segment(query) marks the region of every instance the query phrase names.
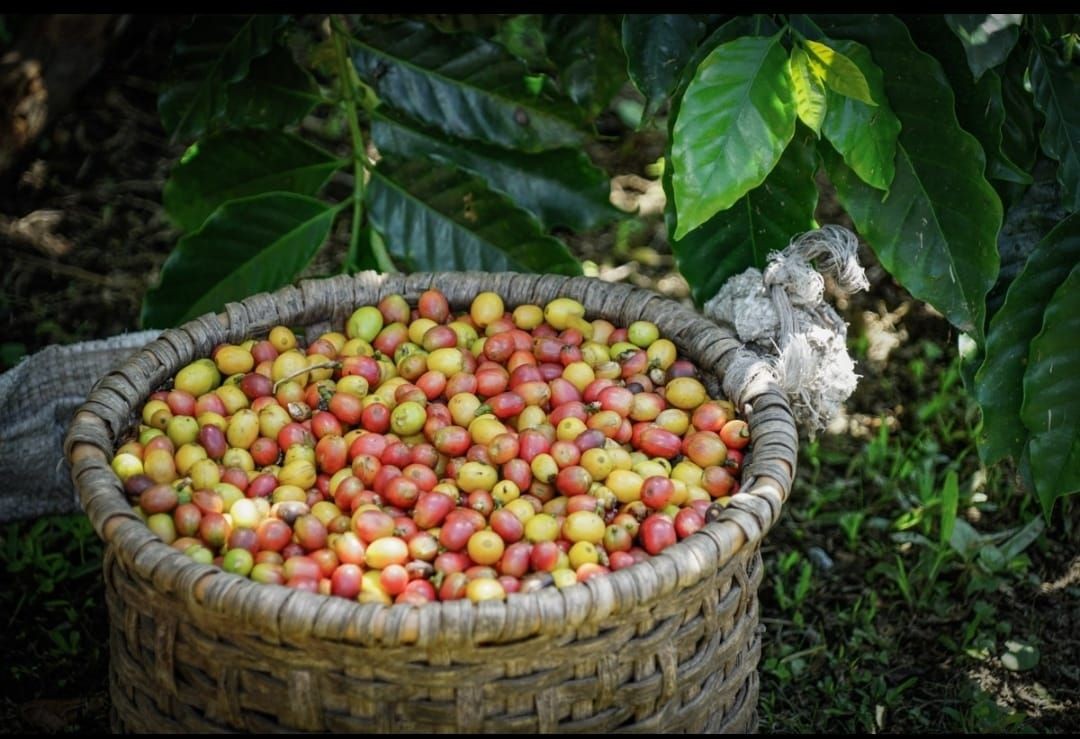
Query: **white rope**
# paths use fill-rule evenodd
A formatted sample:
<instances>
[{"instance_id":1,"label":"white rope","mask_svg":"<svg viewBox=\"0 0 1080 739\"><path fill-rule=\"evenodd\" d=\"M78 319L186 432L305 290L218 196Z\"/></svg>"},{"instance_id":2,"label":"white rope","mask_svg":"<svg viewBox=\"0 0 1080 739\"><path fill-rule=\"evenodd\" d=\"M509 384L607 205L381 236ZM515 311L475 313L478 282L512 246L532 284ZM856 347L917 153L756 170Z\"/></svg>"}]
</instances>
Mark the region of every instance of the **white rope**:
<instances>
[{"instance_id":1,"label":"white rope","mask_svg":"<svg viewBox=\"0 0 1080 739\"><path fill-rule=\"evenodd\" d=\"M870 287L857 257L858 239L849 229L828 224L819 229L799 235L781 252L771 252L764 272L751 268L727 281L717 295L704 304L705 316L730 326L745 346L737 351L724 376L724 392L741 406L767 382L775 382L789 395L798 425L805 427L812 439L833 418L856 387L858 376L846 347L847 325L824 298L825 275L834 278L837 290L846 295Z\"/></svg>"}]
</instances>

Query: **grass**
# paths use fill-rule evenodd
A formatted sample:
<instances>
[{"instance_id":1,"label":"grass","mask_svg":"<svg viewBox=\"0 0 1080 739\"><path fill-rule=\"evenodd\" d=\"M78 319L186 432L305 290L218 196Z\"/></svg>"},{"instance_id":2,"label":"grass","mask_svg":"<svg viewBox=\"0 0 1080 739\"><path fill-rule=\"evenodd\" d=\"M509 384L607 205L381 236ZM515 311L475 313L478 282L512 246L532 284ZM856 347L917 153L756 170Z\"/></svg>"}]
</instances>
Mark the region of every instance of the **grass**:
<instances>
[{"instance_id":1,"label":"grass","mask_svg":"<svg viewBox=\"0 0 1080 739\"><path fill-rule=\"evenodd\" d=\"M5 586L0 597L4 636L0 644L0 678L5 687L1 700L6 730L33 733L43 731L107 729L102 697L107 687L107 619L101 575L103 546L85 515L46 516L33 521L9 523L0 528L0 569L4 574Z\"/></svg>"},{"instance_id":2,"label":"grass","mask_svg":"<svg viewBox=\"0 0 1080 739\"><path fill-rule=\"evenodd\" d=\"M865 438L833 433L803 443L797 481L785 514L764 545L766 576L760 592L766 637L760 667L760 729L767 733L870 732L1054 732L1055 714L1038 721L967 676L992 665L999 673L1002 654L1029 659L1038 648L1002 608L1002 594L1032 578L1031 551L1049 546L1041 516L1018 492L1010 493L1005 469L981 469L974 451L971 402L964 393L955 356L927 342L905 369L930 391L899 419L872 418ZM9 585L1 595L6 622L3 652L4 710L7 727L25 730L92 731L107 728L107 631L100 579L101 545L84 516L53 516L3 527L0 560Z\"/></svg>"},{"instance_id":3,"label":"grass","mask_svg":"<svg viewBox=\"0 0 1080 739\"><path fill-rule=\"evenodd\" d=\"M1037 664L1037 634L1013 618L1008 599L1016 590L1036 583L1030 551L1051 546L1031 494L1011 486L1006 468L983 469L974 448L973 403L964 392L956 352L942 352L938 344L927 343L907 362L906 373L929 390L893 424L885 416L873 420L876 429L860 442L845 433L803 443L798 477L784 518L766 540L766 574L761 593L766 634L761 665L761 729L766 732L893 733L940 732L1036 732L1062 730L1066 716L1029 710L986 685L995 683L973 677L987 672L1022 682L1025 672L1004 667L1034 668Z\"/></svg>"}]
</instances>

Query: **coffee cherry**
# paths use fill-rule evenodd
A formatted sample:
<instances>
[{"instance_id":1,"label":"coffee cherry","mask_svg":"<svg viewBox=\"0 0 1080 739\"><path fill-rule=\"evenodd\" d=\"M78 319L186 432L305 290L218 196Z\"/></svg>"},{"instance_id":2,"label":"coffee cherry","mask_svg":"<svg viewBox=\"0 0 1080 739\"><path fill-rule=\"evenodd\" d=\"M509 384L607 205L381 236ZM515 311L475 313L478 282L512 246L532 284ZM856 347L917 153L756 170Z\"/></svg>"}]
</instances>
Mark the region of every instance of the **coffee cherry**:
<instances>
[{"instance_id":1,"label":"coffee cherry","mask_svg":"<svg viewBox=\"0 0 1080 739\"><path fill-rule=\"evenodd\" d=\"M222 378L221 373L211 359L205 358L195 360L178 371L174 381L174 387L197 397L211 391L219 386Z\"/></svg>"},{"instance_id":2,"label":"coffee cherry","mask_svg":"<svg viewBox=\"0 0 1080 739\"><path fill-rule=\"evenodd\" d=\"M144 425L118 448L111 465L152 532L196 559L260 581L383 605L468 598L476 602L551 586L566 587L630 566L703 528L708 505L736 493L749 429L727 400L710 399L696 369L650 320L637 320L622 328L602 318L587 320L582 302L562 296L541 305L507 306L497 293L482 292L455 318L443 293L434 287L423 292L414 311L401 295L387 295L375 306L358 306L341 328L304 345L292 329L276 325L265 339L215 346L211 357L194 360L179 370L170 389L153 392L139 412Z\"/></svg>"}]
</instances>

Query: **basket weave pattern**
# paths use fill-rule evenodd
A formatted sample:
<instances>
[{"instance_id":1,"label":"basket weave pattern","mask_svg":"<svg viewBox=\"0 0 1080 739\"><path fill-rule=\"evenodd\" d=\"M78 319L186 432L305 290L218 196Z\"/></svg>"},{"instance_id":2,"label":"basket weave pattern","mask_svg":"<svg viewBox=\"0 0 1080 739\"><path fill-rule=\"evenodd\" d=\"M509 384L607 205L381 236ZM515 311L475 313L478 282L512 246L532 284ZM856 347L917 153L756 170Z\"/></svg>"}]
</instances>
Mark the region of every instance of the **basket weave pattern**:
<instances>
[{"instance_id":1,"label":"basket weave pattern","mask_svg":"<svg viewBox=\"0 0 1080 739\"><path fill-rule=\"evenodd\" d=\"M509 307L567 296L582 301L590 318L604 318L624 326L637 319L650 320L706 373L706 386L715 397L730 352L741 345L729 332L651 291L584 278L506 273L447 273L386 276L369 274L313 281L251 298L167 332L120 368L102 378L76 415L64 444L83 507L106 544L104 575L110 619L110 681L114 729L123 731L584 732L747 732L756 729L760 640L757 591L761 578L760 542L777 518L792 484L798 438L786 397L773 387L748 400L753 446L743 473L743 487L716 522L645 562L563 590L552 588L495 602L380 606L263 585L195 561L162 543L133 513L109 464L113 448L136 423L139 405L182 366L222 342L238 343L280 324L306 327L310 338L341 324L356 307L399 292L412 302L429 286L443 290L455 311L467 307L478 291L496 290Z\"/></svg>"}]
</instances>

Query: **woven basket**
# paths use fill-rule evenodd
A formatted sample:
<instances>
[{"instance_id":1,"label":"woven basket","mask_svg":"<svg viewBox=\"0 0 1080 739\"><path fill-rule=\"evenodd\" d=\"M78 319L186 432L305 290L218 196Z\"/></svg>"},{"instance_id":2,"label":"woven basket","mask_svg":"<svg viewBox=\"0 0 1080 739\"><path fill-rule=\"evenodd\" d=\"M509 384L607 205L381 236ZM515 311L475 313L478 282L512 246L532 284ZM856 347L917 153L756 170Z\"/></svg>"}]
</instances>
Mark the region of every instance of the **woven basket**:
<instances>
[{"instance_id":1,"label":"woven basket","mask_svg":"<svg viewBox=\"0 0 1080 739\"><path fill-rule=\"evenodd\" d=\"M135 515L108 463L119 439L136 424L139 405L186 362L209 354L214 345L263 334L276 324L306 327L311 338L342 323L354 308L398 292L412 302L429 286L443 290L454 309L466 308L479 291L496 290L510 307L568 296L582 301L590 318L604 318L623 326L648 318L706 373L721 376L737 340L727 331L674 302L646 290L584 278L508 273L447 273L392 276L365 274L314 281L253 297L165 332L121 367L102 378L76 414L64 444L83 506L106 546L103 568L110 622L110 685L114 731L520 732L746 732L756 730L760 641L757 591L761 578L760 540L778 517L790 489L797 451L797 433L786 397L775 387L749 399L753 447L744 469L743 487L714 523L643 563L560 590L551 588L498 601L382 606L260 584L195 561L161 542ZM708 376L705 385L719 398L718 377Z\"/></svg>"}]
</instances>

